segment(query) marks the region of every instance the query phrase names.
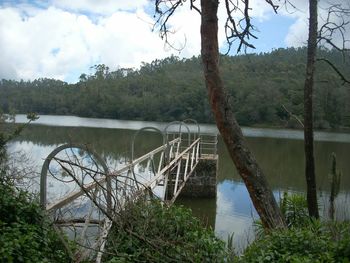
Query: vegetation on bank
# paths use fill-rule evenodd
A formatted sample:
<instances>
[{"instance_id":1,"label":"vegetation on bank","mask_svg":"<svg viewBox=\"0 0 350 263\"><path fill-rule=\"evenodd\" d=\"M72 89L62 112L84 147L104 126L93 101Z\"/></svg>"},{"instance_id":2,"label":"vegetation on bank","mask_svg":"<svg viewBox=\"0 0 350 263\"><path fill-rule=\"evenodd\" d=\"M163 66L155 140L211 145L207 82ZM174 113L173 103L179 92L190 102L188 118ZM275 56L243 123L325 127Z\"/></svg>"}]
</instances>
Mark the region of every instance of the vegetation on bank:
<instances>
[{"instance_id":1,"label":"vegetation on bank","mask_svg":"<svg viewBox=\"0 0 350 263\"><path fill-rule=\"evenodd\" d=\"M34 196L22 190L18 189L7 179L0 177L0 262L8 263L27 262L37 262L58 263L71 261L59 236L53 228L52 224L42 210Z\"/></svg>"},{"instance_id":2,"label":"vegetation on bank","mask_svg":"<svg viewBox=\"0 0 350 263\"><path fill-rule=\"evenodd\" d=\"M11 120L11 116L0 113L0 262L8 263L27 262L42 262L53 263L70 262L71 258L67 252L61 238L54 229L51 221L44 212L39 204L36 196L22 189L16 187L16 181L15 179L18 175L16 171L12 171L8 164L11 157L6 153L6 145L8 141L15 137L21 132L25 125L21 125L6 131L2 125L4 121ZM28 118L29 122L38 118L34 115L29 113Z\"/></svg>"},{"instance_id":3,"label":"vegetation on bank","mask_svg":"<svg viewBox=\"0 0 350 263\"><path fill-rule=\"evenodd\" d=\"M321 223L318 221L311 221L308 226L302 227L294 227L283 230L274 230L253 242L245 251L243 255L239 258L239 262L263 263L274 262L279 262L283 263L292 262L312 263L319 262L329 263L350 262L350 223Z\"/></svg>"},{"instance_id":4,"label":"vegetation on bank","mask_svg":"<svg viewBox=\"0 0 350 263\"><path fill-rule=\"evenodd\" d=\"M267 232L261 228L260 224L256 225L257 233L256 239L252 244L251 243L240 257L235 258L234 262L250 262L255 263L284 262L294 262L311 263L315 262L332 263L341 262L343 263L350 262L350 222L341 222L322 220L324 221L315 220L309 217L307 207L307 203L305 197L300 194L292 194L290 195L284 194L280 206L288 227L285 229L277 229Z\"/></svg>"},{"instance_id":5,"label":"vegetation on bank","mask_svg":"<svg viewBox=\"0 0 350 263\"><path fill-rule=\"evenodd\" d=\"M92 68L91 74L82 74L78 83L70 84L55 79L39 79L32 81L22 81L0 80L0 107L6 112L15 112L19 113L32 112L43 114L73 115L89 117L163 121L168 121L191 118L203 123L214 122L208 102L201 65L200 57L193 57L189 59L180 59L175 56L160 60L156 60L151 63L143 63L139 70L122 68L112 72L104 65L97 65ZM293 115L302 120L303 116L303 89L305 74L306 48L295 48L274 50L270 53L260 54L251 54L236 56L222 56L220 65L225 85L231 96L228 100L232 101L237 119L241 125L260 125L294 127L301 127ZM315 123L315 128L327 128L350 127L350 94L347 86L342 84L337 74L325 64L319 61L316 66L314 107ZM339 69L346 75L350 75L350 65L343 63L341 52L320 50L318 54L339 65Z\"/></svg>"},{"instance_id":6,"label":"vegetation on bank","mask_svg":"<svg viewBox=\"0 0 350 263\"><path fill-rule=\"evenodd\" d=\"M256 240L246 248L243 254L239 257L235 258L234 262L250 262L254 263L285 262L298 262L307 263L311 262L326 263L336 263L340 262L345 263L350 262L350 221L336 222L331 212L330 219L325 219L317 220L309 216L308 209L308 205L304 195L295 193L289 194L285 192L280 202L280 208L286 222L287 229L276 229L269 231L262 228L261 224L257 221L256 228ZM335 159L335 155L333 155L333 160L331 173L337 173ZM337 193L330 194L334 196L330 200L331 206ZM337 183L339 188L340 181L338 179Z\"/></svg>"},{"instance_id":7,"label":"vegetation on bank","mask_svg":"<svg viewBox=\"0 0 350 263\"><path fill-rule=\"evenodd\" d=\"M146 201L142 199L132 203L126 209L118 213L115 223L109 235L107 245L105 256L105 262L115 263L116 262L225 262L228 255L226 251L224 242L216 238L213 230L205 228L199 220L193 216L191 210L182 206L173 205L169 207L157 200Z\"/></svg>"},{"instance_id":8,"label":"vegetation on bank","mask_svg":"<svg viewBox=\"0 0 350 263\"><path fill-rule=\"evenodd\" d=\"M130 203L125 210L121 211L116 215L115 222L109 235L103 262L206 262L224 262L226 257L225 243L214 236L214 231L203 226L198 219L194 217L189 209L174 206L168 207L157 200L148 201L141 198L137 201ZM73 244L62 240L62 233L57 233L50 220L40 206L36 197L22 189L16 188L13 174L7 163L11 156L7 156L6 147L8 140L19 133L24 126L7 131L0 130L0 225L0 262L8 263L21 262L74 262L75 249ZM0 126L8 116L0 113ZM32 121L36 116L29 115Z\"/></svg>"},{"instance_id":9,"label":"vegetation on bank","mask_svg":"<svg viewBox=\"0 0 350 263\"><path fill-rule=\"evenodd\" d=\"M288 227L287 229L279 229L266 232L261 227L257 227L257 239L239 256L234 255L232 247L226 247L224 242L217 239L212 229L207 229L194 217L189 209L175 206L167 207L156 200L146 201L142 199L130 204L128 208L118 214L111 232L108 238L103 260L110 263L123 262L335 262L350 262L350 222L321 222L310 219L307 210L307 205L304 197L299 195L290 195L284 194L280 206ZM0 262L72 262L73 255L66 250L67 242L62 243L62 238L54 229L50 220L41 209L35 196L15 187L11 173L7 166L6 143L17 130L5 134L1 129L0 134L0 256ZM332 167L332 173L338 174L334 163ZM338 190L334 190L334 198ZM29 116L32 120L36 116ZM74 252L74 248L68 249Z\"/></svg>"},{"instance_id":10,"label":"vegetation on bank","mask_svg":"<svg viewBox=\"0 0 350 263\"><path fill-rule=\"evenodd\" d=\"M281 204L281 209L288 225L288 229L265 232L261 227L257 227L257 238L244 252L240 257L233 254L234 248L227 248L223 241L217 240L212 229L207 229L194 217L188 208L174 206L168 207L155 200L151 201L139 200L118 213L108 239L103 261L112 263L119 262L283 262L350 262L350 222L323 222L311 220L308 215L306 202L304 197L299 195L284 195ZM6 157L1 164L0 191L0 262L71 262L72 258L63 245L59 236L54 230L50 221L43 212L34 196L16 188L11 181L11 176L6 168Z\"/></svg>"},{"instance_id":11,"label":"vegetation on bank","mask_svg":"<svg viewBox=\"0 0 350 263\"><path fill-rule=\"evenodd\" d=\"M241 256L235 256L231 249L227 248L224 243L216 238L213 231L202 226L198 219L193 217L190 210L183 207L167 207L155 200L147 203L140 201L132 204L130 208L119 214L118 223L112 229L108 239L103 261L111 263L122 262L253 262L263 263L268 262L350 262L350 222L325 222L313 221L299 214L302 209L298 208L292 218L300 218L287 229L265 232L261 230L257 238L244 252ZM32 195L16 188L7 181L0 180L0 254L1 262L72 262L71 258L65 249L58 235Z\"/></svg>"}]
</instances>

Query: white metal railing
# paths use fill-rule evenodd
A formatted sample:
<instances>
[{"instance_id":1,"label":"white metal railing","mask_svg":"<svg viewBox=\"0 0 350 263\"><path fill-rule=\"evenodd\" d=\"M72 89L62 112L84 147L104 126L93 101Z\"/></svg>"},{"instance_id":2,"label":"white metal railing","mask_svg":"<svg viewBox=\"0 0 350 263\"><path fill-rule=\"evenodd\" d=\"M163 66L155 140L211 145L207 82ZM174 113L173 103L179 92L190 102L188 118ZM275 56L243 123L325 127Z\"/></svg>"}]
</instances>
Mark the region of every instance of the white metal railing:
<instances>
[{"instance_id":1,"label":"white metal railing","mask_svg":"<svg viewBox=\"0 0 350 263\"><path fill-rule=\"evenodd\" d=\"M81 196L93 190L98 187L103 188L107 188L106 184L109 179L120 177L130 186L139 186L148 187L157 180L160 180L165 171L164 166L169 170L170 165L166 163L168 162L178 155L179 147L181 140L178 137L167 144L165 144L138 158L132 161L122 168L108 174L99 179L96 179L89 183L85 184L82 182L76 182L82 189L77 190L50 204L46 204L46 211L52 211L61 208ZM135 173L140 174L134 171L140 166L146 163L146 170L151 170L150 172L155 175L147 182L144 177L139 176L138 179ZM158 167L155 170L155 159L159 154L159 160L157 164ZM60 158L55 160L59 162L63 162ZM72 165L71 163L65 162L67 164ZM172 165L174 162L170 162ZM75 176L72 173L71 176ZM131 178L132 175L135 178Z\"/></svg>"},{"instance_id":2,"label":"white metal railing","mask_svg":"<svg viewBox=\"0 0 350 263\"><path fill-rule=\"evenodd\" d=\"M217 134L201 134L200 136L201 140L200 147L200 156L207 156L212 157L217 155L217 145L218 141Z\"/></svg>"},{"instance_id":3,"label":"white metal railing","mask_svg":"<svg viewBox=\"0 0 350 263\"><path fill-rule=\"evenodd\" d=\"M104 164L104 169L96 169L84 167L81 162L77 161L73 158L63 159L55 156L58 151L54 151L45 165L46 169L41 178L45 188L41 195L42 205L53 217L58 227L73 227L74 235L81 241L90 239L83 235L86 235L88 226L95 225L98 229L97 239L89 245L90 248L81 252L80 259L91 258L89 254L97 250L103 251L107 236L112 224L114 214L123 209L127 201L138 195L151 191L155 195L162 199L172 203L178 196L185 185L187 180L195 169L200 157L201 139L197 138L191 143L178 137L169 142L130 162L110 173ZM66 174L72 178L71 183L75 183L79 188L52 202L47 202L46 195L47 173L51 161L55 161ZM102 253L95 254L96 262L100 262ZM93 163L104 162L99 158L94 158ZM169 182L171 182L171 191L168 190ZM66 146L57 149L66 149ZM85 242L81 247L86 247ZM71 145L77 148L79 146Z\"/></svg>"}]
</instances>

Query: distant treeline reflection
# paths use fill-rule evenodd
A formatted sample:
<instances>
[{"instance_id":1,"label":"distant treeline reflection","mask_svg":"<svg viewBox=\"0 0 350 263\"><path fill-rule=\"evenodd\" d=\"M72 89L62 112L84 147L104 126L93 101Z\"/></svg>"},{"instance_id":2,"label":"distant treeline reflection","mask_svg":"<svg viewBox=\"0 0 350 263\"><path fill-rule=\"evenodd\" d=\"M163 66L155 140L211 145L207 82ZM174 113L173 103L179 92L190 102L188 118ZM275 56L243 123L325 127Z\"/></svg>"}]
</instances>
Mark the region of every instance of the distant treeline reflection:
<instances>
[{"instance_id":1,"label":"distant treeline reflection","mask_svg":"<svg viewBox=\"0 0 350 263\"><path fill-rule=\"evenodd\" d=\"M46 146L57 145L69 142L88 144L97 152L103 156L111 157L116 160L130 158L131 154L131 141L135 132L134 130L70 127L55 127L36 125L30 125L16 141L31 142L40 146ZM273 189L290 189L298 191L305 191L303 141L275 138L247 138L247 139L247 140L259 163L263 168L270 184ZM330 185L330 178L329 178L331 159L331 153L335 152L337 156L338 169L342 171L341 184L341 190L350 190L350 163L348 159L348 154L350 151L350 143L326 142L315 142L315 150L318 187L322 190L329 191ZM218 153L219 151L219 173L218 182L229 180L239 181L241 180L235 169L223 143L219 137ZM163 140L159 134L152 132L142 132L137 138L135 145L135 157L139 156L161 145Z\"/></svg>"}]
</instances>

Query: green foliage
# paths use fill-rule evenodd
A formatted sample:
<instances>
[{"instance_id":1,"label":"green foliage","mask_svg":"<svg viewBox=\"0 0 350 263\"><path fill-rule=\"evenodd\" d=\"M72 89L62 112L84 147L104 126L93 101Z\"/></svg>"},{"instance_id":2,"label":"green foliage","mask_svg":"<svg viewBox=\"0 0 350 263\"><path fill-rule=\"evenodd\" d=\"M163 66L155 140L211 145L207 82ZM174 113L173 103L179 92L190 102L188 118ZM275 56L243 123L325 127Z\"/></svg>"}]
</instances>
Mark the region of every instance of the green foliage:
<instances>
[{"instance_id":1,"label":"green foliage","mask_svg":"<svg viewBox=\"0 0 350 263\"><path fill-rule=\"evenodd\" d=\"M0 177L3 181L6 176L9 180L12 177L7 175L8 171L7 172L8 168L7 161L8 163L8 158L6 150L6 145L9 141L18 136L29 123L38 119L39 118L35 113L31 113L27 114L28 123L24 124L18 125L13 128L13 127L6 124L15 122L14 121L14 115L10 114L4 114L0 107Z\"/></svg>"},{"instance_id":2,"label":"green foliage","mask_svg":"<svg viewBox=\"0 0 350 263\"><path fill-rule=\"evenodd\" d=\"M350 224L347 222L333 222L328 225L328 230L330 234L335 242L335 254L336 262L350 262Z\"/></svg>"},{"instance_id":3,"label":"green foliage","mask_svg":"<svg viewBox=\"0 0 350 263\"><path fill-rule=\"evenodd\" d=\"M39 205L30 194L16 188L3 178L0 178L0 262L70 262L70 258L68 257L63 245L60 240L58 235L54 231L46 218Z\"/></svg>"},{"instance_id":4,"label":"green foliage","mask_svg":"<svg viewBox=\"0 0 350 263\"><path fill-rule=\"evenodd\" d=\"M293 227L289 229L272 231L263 237L255 241L252 245L248 247L243 256L239 257L239 262L257 262L261 263L268 262L312 262L323 262L327 263L338 262L350 262L350 238L349 223L335 223L329 224L325 223L313 222L307 227L297 228Z\"/></svg>"},{"instance_id":5,"label":"green foliage","mask_svg":"<svg viewBox=\"0 0 350 263\"><path fill-rule=\"evenodd\" d=\"M138 202L128 205L128 209L121 212L116 219L117 224L114 225L109 235L107 245L107 249L104 260L111 263L118 262L223 262L226 258L226 252L224 243L216 238L212 230L208 230L202 226L198 219L194 218L190 210L183 207L175 206L167 207L156 200L149 201L139 200Z\"/></svg>"},{"instance_id":6,"label":"green foliage","mask_svg":"<svg viewBox=\"0 0 350 263\"><path fill-rule=\"evenodd\" d=\"M321 222L317 220L311 220L308 215L307 207L307 203L304 195L293 193L288 195L285 191L280 205L281 211L285 217L288 228L269 231L264 231L260 223L256 222L257 234L257 239L247 248L242 256L236 259L237 262L257 262L261 263L270 262L288 262L295 263L304 262L302 263L315 262L333 263L340 262L350 262L350 222Z\"/></svg>"},{"instance_id":7,"label":"green foliage","mask_svg":"<svg viewBox=\"0 0 350 263\"><path fill-rule=\"evenodd\" d=\"M233 237L234 239L234 233L230 234L229 234L227 238L227 242L226 244L228 256L227 259L228 257L227 261L229 262L233 262L236 258L237 256L236 254L233 239L234 241Z\"/></svg>"},{"instance_id":8,"label":"green foliage","mask_svg":"<svg viewBox=\"0 0 350 263\"><path fill-rule=\"evenodd\" d=\"M280 209L283 216L286 222L287 227L290 228L294 227L299 228L309 226L313 222L310 218L308 213L307 202L305 197L303 194L295 193L288 194L288 192L284 192L282 197L280 201ZM255 233L258 238L264 237L267 232L262 224L260 219L254 222Z\"/></svg>"},{"instance_id":9,"label":"green foliage","mask_svg":"<svg viewBox=\"0 0 350 263\"><path fill-rule=\"evenodd\" d=\"M281 202L280 206L282 214L283 214L286 221L288 227L301 227L306 226L310 224L310 220L308 212L307 203L306 199L304 195L295 193L289 194L285 191L281 200Z\"/></svg>"},{"instance_id":10,"label":"green foliage","mask_svg":"<svg viewBox=\"0 0 350 263\"><path fill-rule=\"evenodd\" d=\"M76 115L80 116L125 119L164 121L192 118L200 122L214 122L209 105L202 70L200 57L194 57L187 59L182 59L172 56L161 60L156 60L151 63L143 63L139 70L121 68L115 71L111 71L104 65L95 65L92 69L96 73L88 74L81 74L79 83L69 84L58 80L48 79L39 79L32 81L22 81L0 80L0 107L6 112L13 110L20 113L29 112L37 112L43 114ZM274 125L300 128L300 124L290 115L292 114L303 120L303 89L305 74L306 48L297 49L276 49L270 53L260 54L250 54L238 56L220 56L220 63L222 75L237 118L241 125ZM350 126L349 119L350 96L348 88L342 84L337 75L326 65L321 63L317 65L315 78L314 111L316 128L330 128L342 126ZM350 75L350 66L348 61L343 62L341 52L318 50L319 55L326 58L335 63L345 75Z\"/></svg>"},{"instance_id":11,"label":"green foliage","mask_svg":"<svg viewBox=\"0 0 350 263\"><path fill-rule=\"evenodd\" d=\"M28 123L11 127L10 125L10 129L1 129L0 136L0 262L12 263L13 262L71 262L70 257L66 251L61 237L55 232L49 222L34 196L23 190L15 188L13 176L8 167L8 157L6 151L6 143L20 134L27 124L39 118L36 114L32 113L27 115ZM13 121L13 115L3 114L0 110L0 128L4 127L5 122Z\"/></svg>"}]
</instances>

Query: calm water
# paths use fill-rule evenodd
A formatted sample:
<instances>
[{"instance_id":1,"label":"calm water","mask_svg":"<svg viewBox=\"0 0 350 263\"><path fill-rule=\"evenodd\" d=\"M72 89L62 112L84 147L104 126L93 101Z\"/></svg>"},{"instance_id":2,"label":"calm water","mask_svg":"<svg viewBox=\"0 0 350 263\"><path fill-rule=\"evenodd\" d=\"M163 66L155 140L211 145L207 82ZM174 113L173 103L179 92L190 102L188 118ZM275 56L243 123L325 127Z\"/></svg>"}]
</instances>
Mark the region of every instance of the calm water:
<instances>
[{"instance_id":1,"label":"calm water","mask_svg":"<svg viewBox=\"0 0 350 263\"><path fill-rule=\"evenodd\" d=\"M30 125L21 136L10 144L9 151L13 152L22 151L28 154L31 161L40 170L43 160L55 147L66 142L73 142L91 145L96 151L104 156L118 160L130 156L130 149L131 139L136 130L146 126L152 126L161 129L165 127L165 123L133 121L125 121L85 118L81 118L69 116L41 116L35 125ZM218 151L219 155L219 170L216 199L178 199L178 203L190 207L196 215L213 228L219 237L226 239L228 234L235 232L235 240L244 241L251 238L251 228L253 220L258 217L253 207L247 192L229 157L221 139L219 139ZM244 133L248 143L265 173L277 199L283 191L289 191L304 192L305 188L302 132L289 130L257 129L245 128ZM350 191L350 134L321 132L315 134L315 152L317 172L317 180L320 196L320 207L326 209L330 184L329 174L331 153L335 152L337 156L338 169L342 171L341 186L341 191L336 201L338 218L350 217L348 206ZM161 140L157 134L148 132L139 137L136 152L141 154L160 144ZM201 125L201 131L207 133L217 133L216 127L212 125ZM17 118L17 122L24 122L26 117L20 114ZM36 185L32 189L38 189Z\"/></svg>"}]
</instances>

